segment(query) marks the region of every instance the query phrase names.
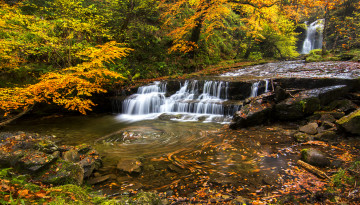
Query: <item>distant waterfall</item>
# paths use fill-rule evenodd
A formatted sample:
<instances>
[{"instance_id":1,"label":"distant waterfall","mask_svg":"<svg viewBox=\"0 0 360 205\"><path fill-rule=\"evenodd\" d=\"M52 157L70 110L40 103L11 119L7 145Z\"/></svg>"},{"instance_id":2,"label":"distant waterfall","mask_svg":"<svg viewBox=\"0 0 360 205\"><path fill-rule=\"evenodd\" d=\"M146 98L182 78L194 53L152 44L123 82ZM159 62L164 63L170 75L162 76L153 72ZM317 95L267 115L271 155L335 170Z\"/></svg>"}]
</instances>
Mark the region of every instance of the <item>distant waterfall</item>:
<instances>
[{"instance_id":1,"label":"distant waterfall","mask_svg":"<svg viewBox=\"0 0 360 205\"><path fill-rule=\"evenodd\" d=\"M314 49L318 49L322 47L322 44L323 34L322 34L324 26L324 20L322 19L318 19L310 24L307 28L305 41L304 41L302 50L301 54L306 54L310 53L310 51Z\"/></svg>"}]
</instances>

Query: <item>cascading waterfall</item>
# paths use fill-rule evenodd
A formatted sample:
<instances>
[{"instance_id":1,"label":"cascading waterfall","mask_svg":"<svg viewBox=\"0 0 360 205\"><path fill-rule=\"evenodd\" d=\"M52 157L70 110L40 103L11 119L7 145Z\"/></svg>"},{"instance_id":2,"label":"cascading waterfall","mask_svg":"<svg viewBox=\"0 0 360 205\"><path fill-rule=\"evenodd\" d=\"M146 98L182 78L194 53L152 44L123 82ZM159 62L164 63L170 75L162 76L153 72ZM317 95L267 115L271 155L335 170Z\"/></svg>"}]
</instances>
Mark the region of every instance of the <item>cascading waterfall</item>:
<instances>
[{"instance_id":1,"label":"cascading waterfall","mask_svg":"<svg viewBox=\"0 0 360 205\"><path fill-rule=\"evenodd\" d=\"M254 83L253 84L251 88L251 93L250 97L256 97L258 93L258 89L260 82L260 81Z\"/></svg>"},{"instance_id":2,"label":"cascading waterfall","mask_svg":"<svg viewBox=\"0 0 360 205\"><path fill-rule=\"evenodd\" d=\"M123 114L119 115L120 119L133 121L147 119L153 119L163 114L174 115L173 120L186 121L196 121L200 120L206 122L214 121L221 122L229 122L232 116L240 107L239 105L228 105L224 106L224 102L228 100L228 96L229 82L217 81L210 81L200 82L195 80L193 81L186 81L180 84L180 89L174 94L168 97L166 96L167 88L166 83L154 82L156 83L150 85L139 87L137 93L132 95L123 101ZM257 96L259 85L261 81L253 83L252 94L253 97ZM266 86L268 81L265 80ZM265 89L267 91L267 85Z\"/></svg>"},{"instance_id":3,"label":"cascading waterfall","mask_svg":"<svg viewBox=\"0 0 360 205\"><path fill-rule=\"evenodd\" d=\"M322 44L323 34L322 34L324 26L324 20L322 19L318 19L310 24L307 28L305 41L304 41L302 50L301 54L306 54L310 53L311 50L321 48L322 46Z\"/></svg>"}]
</instances>

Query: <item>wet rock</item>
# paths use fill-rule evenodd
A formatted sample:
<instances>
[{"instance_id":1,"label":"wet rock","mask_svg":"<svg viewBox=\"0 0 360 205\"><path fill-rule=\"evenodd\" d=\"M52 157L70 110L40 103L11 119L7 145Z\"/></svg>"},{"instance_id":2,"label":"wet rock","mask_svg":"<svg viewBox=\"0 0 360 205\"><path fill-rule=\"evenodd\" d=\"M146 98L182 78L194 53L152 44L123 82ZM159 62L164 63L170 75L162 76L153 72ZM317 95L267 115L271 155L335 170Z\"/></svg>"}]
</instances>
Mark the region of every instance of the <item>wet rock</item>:
<instances>
[{"instance_id":1,"label":"wet rock","mask_svg":"<svg viewBox=\"0 0 360 205\"><path fill-rule=\"evenodd\" d=\"M310 149L305 149L301 150L301 158L303 161L315 166L322 167L328 166L330 165L330 161L325 154L318 150L317 149L309 148Z\"/></svg>"},{"instance_id":2,"label":"wet rock","mask_svg":"<svg viewBox=\"0 0 360 205\"><path fill-rule=\"evenodd\" d=\"M286 90L280 87L281 86L276 86L275 91L275 100L276 102L280 102L280 101L284 100L290 96L286 91Z\"/></svg>"},{"instance_id":3,"label":"wet rock","mask_svg":"<svg viewBox=\"0 0 360 205\"><path fill-rule=\"evenodd\" d=\"M101 176L89 179L88 181L87 179L87 183L91 185L98 184L103 182L106 181L111 178L111 175L104 175L106 176Z\"/></svg>"},{"instance_id":4,"label":"wet rock","mask_svg":"<svg viewBox=\"0 0 360 205\"><path fill-rule=\"evenodd\" d=\"M87 157L85 158L79 162L78 163L84 170L84 178L87 178L88 177L92 174L96 167L96 163L95 159L94 159L90 157Z\"/></svg>"},{"instance_id":5,"label":"wet rock","mask_svg":"<svg viewBox=\"0 0 360 205\"><path fill-rule=\"evenodd\" d=\"M60 151L56 151L53 153L51 154L56 158L60 158L61 154Z\"/></svg>"},{"instance_id":6,"label":"wet rock","mask_svg":"<svg viewBox=\"0 0 360 205\"><path fill-rule=\"evenodd\" d=\"M327 141L336 139L338 136L335 131L333 131L327 130L329 131L325 131L318 134L314 136L314 139L323 141Z\"/></svg>"},{"instance_id":7,"label":"wet rock","mask_svg":"<svg viewBox=\"0 0 360 205\"><path fill-rule=\"evenodd\" d=\"M293 98L289 98L275 105L274 113L275 117L280 120L294 120L299 119L307 115L310 115L317 111L321 108L321 105L326 104L337 98L346 94L347 86L343 85L339 85L337 86L333 86L315 89L303 91L294 95Z\"/></svg>"},{"instance_id":8,"label":"wet rock","mask_svg":"<svg viewBox=\"0 0 360 205\"><path fill-rule=\"evenodd\" d=\"M230 125L230 128L233 129L241 128L251 126L258 125L263 123L270 118L269 116L272 110L273 104L269 103L263 103L259 100L255 100L257 101L252 101L251 103L244 106L237 112L235 114Z\"/></svg>"},{"instance_id":9,"label":"wet rock","mask_svg":"<svg viewBox=\"0 0 360 205\"><path fill-rule=\"evenodd\" d=\"M323 121L321 125L318 129L318 132L321 132L327 130L336 130L336 124L330 122L324 121L324 123Z\"/></svg>"},{"instance_id":10,"label":"wet rock","mask_svg":"<svg viewBox=\"0 0 360 205\"><path fill-rule=\"evenodd\" d=\"M181 115L172 115L164 113L165 114L161 114L158 118L160 120L170 120L175 118L176 119L180 119L181 117Z\"/></svg>"},{"instance_id":11,"label":"wet rock","mask_svg":"<svg viewBox=\"0 0 360 205\"><path fill-rule=\"evenodd\" d=\"M81 185L83 182L84 175L84 171L82 167L78 164L62 160L58 160L57 162L51 165L49 169L41 174L38 178L38 180L44 183L49 184L57 185L68 184L72 184Z\"/></svg>"},{"instance_id":12,"label":"wet rock","mask_svg":"<svg viewBox=\"0 0 360 205\"><path fill-rule=\"evenodd\" d=\"M337 100L332 102L327 108L330 110L336 110L342 112L349 113L354 111L359 107L356 104L351 101L347 99L342 99L344 100Z\"/></svg>"},{"instance_id":13,"label":"wet rock","mask_svg":"<svg viewBox=\"0 0 360 205\"><path fill-rule=\"evenodd\" d=\"M63 154L63 158L65 161L72 162L76 162L80 161L80 156L77 150L73 149L68 151L67 151Z\"/></svg>"},{"instance_id":14,"label":"wet rock","mask_svg":"<svg viewBox=\"0 0 360 205\"><path fill-rule=\"evenodd\" d=\"M91 146L86 144L82 144L80 145L75 147L75 148L80 155L82 154L86 154L87 153L91 150L93 150Z\"/></svg>"},{"instance_id":15,"label":"wet rock","mask_svg":"<svg viewBox=\"0 0 360 205\"><path fill-rule=\"evenodd\" d=\"M36 172L44 168L55 160L57 159L52 155L48 154L38 151L32 151L30 152L26 152L23 157L19 160L16 166L20 166L20 168L27 170L25 171Z\"/></svg>"},{"instance_id":16,"label":"wet rock","mask_svg":"<svg viewBox=\"0 0 360 205\"><path fill-rule=\"evenodd\" d=\"M326 114L332 115L335 119L339 119L345 116L345 113L344 112L336 111L318 111L313 114L318 116L319 117L316 119L321 119L322 114L323 115L328 115Z\"/></svg>"},{"instance_id":17,"label":"wet rock","mask_svg":"<svg viewBox=\"0 0 360 205\"><path fill-rule=\"evenodd\" d=\"M346 130L348 132L354 134L360 135L360 108L352 113L336 121L336 123Z\"/></svg>"},{"instance_id":18,"label":"wet rock","mask_svg":"<svg viewBox=\"0 0 360 205\"><path fill-rule=\"evenodd\" d=\"M299 131L303 132L307 134L313 135L317 134L318 130L317 132L318 124L316 123L310 123L304 126L301 126L299 129Z\"/></svg>"},{"instance_id":19,"label":"wet rock","mask_svg":"<svg viewBox=\"0 0 360 205\"><path fill-rule=\"evenodd\" d=\"M311 140L311 136L307 134L302 132L297 132L299 133L295 133L294 136L294 137L296 141L301 143L306 142Z\"/></svg>"},{"instance_id":20,"label":"wet rock","mask_svg":"<svg viewBox=\"0 0 360 205\"><path fill-rule=\"evenodd\" d=\"M40 150L38 151L44 152L48 154L52 154L54 152L58 150L58 148L54 142L49 140L42 140L38 142L37 142L35 146L35 149Z\"/></svg>"},{"instance_id":21,"label":"wet rock","mask_svg":"<svg viewBox=\"0 0 360 205\"><path fill-rule=\"evenodd\" d=\"M321 116L319 120L322 122L331 122L332 123L336 121L336 119L333 115L329 114L325 114L321 115Z\"/></svg>"},{"instance_id":22,"label":"wet rock","mask_svg":"<svg viewBox=\"0 0 360 205\"><path fill-rule=\"evenodd\" d=\"M124 160L120 160L117 165L117 169L124 172L131 173L139 173L141 172L141 168L142 164L139 160L135 159L122 159Z\"/></svg>"}]
</instances>

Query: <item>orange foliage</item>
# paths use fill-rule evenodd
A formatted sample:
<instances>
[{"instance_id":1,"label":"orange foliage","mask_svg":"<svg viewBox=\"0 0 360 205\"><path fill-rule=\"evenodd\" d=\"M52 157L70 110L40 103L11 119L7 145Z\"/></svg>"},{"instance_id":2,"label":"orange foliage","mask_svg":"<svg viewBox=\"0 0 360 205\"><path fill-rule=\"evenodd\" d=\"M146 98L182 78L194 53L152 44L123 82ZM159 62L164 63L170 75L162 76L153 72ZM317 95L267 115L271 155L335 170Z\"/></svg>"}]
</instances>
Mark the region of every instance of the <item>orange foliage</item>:
<instances>
[{"instance_id":1,"label":"orange foliage","mask_svg":"<svg viewBox=\"0 0 360 205\"><path fill-rule=\"evenodd\" d=\"M49 72L40 77L38 83L23 87L7 88L0 88L0 109L5 112L5 116L11 112L20 109L25 109L34 104L42 102L58 104L70 110L76 110L83 114L86 114L86 110L91 110L91 108L94 104L88 97L95 93L107 92L103 87L106 83L109 83L111 78L125 79L124 77L116 72L110 71L105 68L104 63L111 62L115 59L124 57L133 49L119 47L117 46L122 46L113 41L84 51L78 54L84 57L83 58L89 60L76 66L67 68L59 72Z\"/></svg>"}]
</instances>

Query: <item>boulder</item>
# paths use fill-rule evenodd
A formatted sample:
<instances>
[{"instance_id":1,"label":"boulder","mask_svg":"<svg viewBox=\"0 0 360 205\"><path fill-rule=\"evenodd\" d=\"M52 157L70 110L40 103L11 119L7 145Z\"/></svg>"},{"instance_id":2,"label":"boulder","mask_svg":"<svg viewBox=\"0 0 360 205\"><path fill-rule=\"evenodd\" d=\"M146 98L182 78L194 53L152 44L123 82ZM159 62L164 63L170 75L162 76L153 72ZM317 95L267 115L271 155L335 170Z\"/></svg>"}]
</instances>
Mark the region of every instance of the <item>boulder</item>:
<instances>
[{"instance_id":1,"label":"boulder","mask_svg":"<svg viewBox=\"0 0 360 205\"><path fill-rule=\"evenodd\" d=\"M294 120L299 119L305 116L312 114L320 109L322 105L326 104L339 97L345 94L347 89L347 85L336 85L338 86L333 86L303 91L296 94L291 98L289 98L275 105L274 114L277 119L282 120Z\"/></svg>"},{"instance_id":2,"label":"boulder","mask_svg":"<svg viewBox=\"0 0 360 205\"><path fill-rule=\"evenodd\" d=\"M316 123L310 123L308 124L300 127L299 130L300 131L307 134L313 135L317 134L318 130L317 132L318 124Z\"/></svg>"},{"instance_id":3,"label":"boulder","mask_svg":"<svg viewBox=\"0 0 360 205\"><path fill-rule=\"evenodd\" d=\"M42 152L35 150L31 151L29 151L25 152L25 153L21 159L19 159L19 160L15 166L20 166L20 170L21 169L32 172L36 172L43 169L52 162L57 159L53 156L53 155Z\"/></svg>"},{"instance_id":4,"label":"boulder","mask_svg":"<svg viewBox=\"0 0 360 205\"><path fill-rule=\"evenodd\" d=\"M309 149L305 149L301 150L301 158L303 161L315 166L321 167L325 167L330 165L330 161L326 155L320 151L316 149L311 148Z\"/></svg>"},{"instance_id":5,"label":"boulder","mask_svg":"<svg viewBox=\"0 0 360 205\"><path fill-rule=\"evenodd\" d=\"M58 185L69 184L73 184L80 185L83 183L84 175L84 171L82 167L78 164L62 160L58 160L57 162L51 165L49 169L43 172L37 179L38 180L44 183L49 184Z\"/></svg>"},{"instance_id":6,"label":"boulder","mask_svg":"<svg viewBox=\"0 0 360 205\"><path fill-rule=\"evenodd\" d=\"M346 99L341 99L343 100L336 100L330 103L330 105L326 107L330 110L336 110L342 112L349 113L355 111L358 107L357 105L350 100Z\"/></svg>"},{"instance_id":7,"label":"boulder","mask_svg":"<svg viewBox=\"0 0 360 205\"><path fill-rule=\"evenodd\" d=\"M354 134L360 135L360 108L352 113L336 121L336 123L346 130L348 132Z\"/></svg>"},{"instance_id":8,"label":"boulder","mask_svg":"<svg viewBox=\"0 0 360 205\"><path fill-rule=\"evenodd\" d=\"M230 124L230 128L233 129L241 128L251 126L258 125L263 123L269 119L270 119L270 115L272 110L273 104L267 102L262 104L261 100L255 100L244 106L238 111L235 113L231 123Z\"/></svg>"},{"instance_id":9,"label":"boulder","mask_svg":"<svg viewBox=\"0 0 360 205\"><path fill-rule=\"evenodd\" d=\"M77 150L73 149L70 150L63 153L63 158L65 161L72 162L79 162L80 160L80 156Z\"/></svg>"},{"instance_id":10,"label":"boulder","mask_svg":"<svg viewBox=\"0 0 360 205\"><path fill-rule=\"evenodd\" d=\"M139 173L141 172L141 168L142 164L139 160L135 159L123 159L119 161L117 165L117 169L123 172L130 173Z\"/></svg>"},{"instance_id":11,"label":"boulder","mask_svg":"<svg viewBox=\"0 0 360 205\"><path fill-rule=\"evenodd\" d=\"M95 170L99 169L101 167L102 163L101 159L97 157L91 156L87 156L79 162L78 163L84 170L84 178L86 178L90 176L93 172Z\"/></svg>"}]
</instances>

